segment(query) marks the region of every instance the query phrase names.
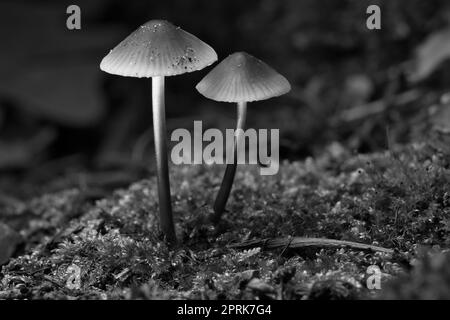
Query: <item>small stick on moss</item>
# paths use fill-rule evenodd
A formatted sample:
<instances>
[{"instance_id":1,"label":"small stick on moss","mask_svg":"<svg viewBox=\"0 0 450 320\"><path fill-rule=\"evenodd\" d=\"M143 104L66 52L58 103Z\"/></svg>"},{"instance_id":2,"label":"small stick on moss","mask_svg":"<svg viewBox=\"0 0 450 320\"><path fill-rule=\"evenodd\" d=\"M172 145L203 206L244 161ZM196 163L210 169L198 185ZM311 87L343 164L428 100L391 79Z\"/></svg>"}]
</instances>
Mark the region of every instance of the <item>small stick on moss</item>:
<instances>
[{"instance_id":1,"label":"small stick on moss","mask_svg":"<svg viewBox=\"0 0 450 320\"><path fill-rule=\"evenodd\" d=\"M312 247L327 248L348 248L356 250L379 252L393 254L394 250L377 246L354 242L348 241L319 238L310 238L296 237L294 238L287 238L267 239L251 240L240 243L230 245L229 247L235 249L248 249L258 247L262 247L269 250L280 248L286 248L295 249Z\"/></svg>"}]
</instances>

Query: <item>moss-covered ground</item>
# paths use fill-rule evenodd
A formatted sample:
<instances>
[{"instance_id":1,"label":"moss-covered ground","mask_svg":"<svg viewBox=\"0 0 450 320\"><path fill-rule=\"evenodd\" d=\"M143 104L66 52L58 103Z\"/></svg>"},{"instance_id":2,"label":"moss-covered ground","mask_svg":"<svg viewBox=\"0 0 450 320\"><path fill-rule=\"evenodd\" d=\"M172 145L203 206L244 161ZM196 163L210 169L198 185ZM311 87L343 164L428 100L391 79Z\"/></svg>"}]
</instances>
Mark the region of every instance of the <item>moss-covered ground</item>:
<instances>
[{"instance_id":1,"label":"moss-covered ground","mask_svg":"<svg viewBox=\"0 0 450 320\"><path fill-rule=\"evenodd\" d=\"M128 187L99 192L82 186L56 189L20 203L10 202L2 207L4 221L21 233L24 242L0 272L0 298L35 299L256 299L355 299L378 298L450 298L450 155L426 144L407 145L384 152L365 155L354 155L338 144L331 144L321 156L300 162L282 162L277 176L261 176L257 166L240 166L224 219L215 227L210 221L211 207L222 177L224 166L171 166L171 179L174 213L179 245L169 249L162 238L158 226L156 177L137 180ZM294 249L287 247L271 250L262 246L245 250L232 249L230 245L252 239L272 239L284 237L311 237L345 240L393 249L393 254L358 250L346 247ZM373 283L368 267L376 265L380 268L381 290L367 288L367 283ZM80 272L79 283L76 277L78 267Z\"/></svg>"}]
</instances>

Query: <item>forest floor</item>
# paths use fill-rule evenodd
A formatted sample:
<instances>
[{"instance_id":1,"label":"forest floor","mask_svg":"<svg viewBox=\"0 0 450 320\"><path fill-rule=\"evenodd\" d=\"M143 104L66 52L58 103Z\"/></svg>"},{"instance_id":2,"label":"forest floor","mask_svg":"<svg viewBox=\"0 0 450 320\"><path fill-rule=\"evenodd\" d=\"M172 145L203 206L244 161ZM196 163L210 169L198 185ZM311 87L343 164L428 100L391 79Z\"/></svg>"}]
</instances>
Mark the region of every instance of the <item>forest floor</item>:
<instances>
[{"instance_id":1,"label":"forest floor","mask_svg":"<svg viewBox=\"0 0 450 320\"><path fill-rule=\"evenodd\" d=\"M261 176L257 166L239 166L225 216L218 226L210 222L211 206L223 175L223 166L171 166L171 177L174 214L179 243L175 248L168 248L162 238L158 227L156 178L136 179L128 186L107 189L83 183L64 186L65 177L35 188L45 192L28 200L5 198L0 201L4 233L0 237L8 237L9 248L1 247L0 299L295 299L450 298L450 158L448 152L424 143L395 147L388 151L356 156L335 142L319 157L296 162L282 162L277 176ZM326 241L322 239L342 240L347 242Z\"/></svg>"}]
</instances>

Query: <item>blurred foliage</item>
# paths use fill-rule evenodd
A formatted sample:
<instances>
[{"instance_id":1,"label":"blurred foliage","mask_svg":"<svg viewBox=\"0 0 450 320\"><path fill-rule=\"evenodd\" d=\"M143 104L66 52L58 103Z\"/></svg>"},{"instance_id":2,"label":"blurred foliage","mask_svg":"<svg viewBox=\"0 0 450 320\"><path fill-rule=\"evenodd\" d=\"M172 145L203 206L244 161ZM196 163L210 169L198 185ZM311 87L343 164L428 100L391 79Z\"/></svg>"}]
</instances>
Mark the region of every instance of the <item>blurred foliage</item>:
<instances>
[{"instance_id":1,"label":"blurred foliage","mask_svg":"<svg viewBox=\"0 0 450 320\"><path fill-rule=\"evenodd\" d=\"M0 168L27 167L37 159L43 160L73 153L82 153L90 159L110 162L130 161L130 156L137 143L152 157L152 138L147 137L151 121L149 82L144 80L107 75L99 71L97 66L103 55L138 26L150 19L161 18L170 20L213 46L221 59L236 51L246 51L262 59L288 78L294 89L286 96L250 105L248 127L281 128L281 154L283 158L296 159L320 152L323 147L333 141L339 141L352 149L364 152L386 148L386 127L390 132L390 140L401 143L421 139L428 134L426 125L429 109L450 86L447 42L450 13L448 1L396 0L329 0L195 1L171 0L165 2L104 0L95 4L82 0L83 26L81 31L66 31L61 16L54 14L65 9L69 1L6 2L2 5L4 38L9 39L8 30L16 20L23 20L15 32L26 35L37 18L47 22L41 28L32 30L34 40L29 43L10 41L11 51L2 52L8 62L1 65L5 79L0 95L0 148L5 151L0 159ZM207 100L195 91L194 86L210 69L168 79L167 92L168 129L179 127L191 128L193 120L204 120L206 127L229 128L235 125L235 106ZM377 3L381 8L382 30L367 30L366 25L366 7ZM32 138L43 130L54 130L51 137L38 143L37 149ZM349 121L344 115L352 114L358 107L358 121ZM397 98L412 92L407 101ZM35 42L45 43L41 49ZM99 102L99 88L103 102Z\"/></svg>"}]
</instances>

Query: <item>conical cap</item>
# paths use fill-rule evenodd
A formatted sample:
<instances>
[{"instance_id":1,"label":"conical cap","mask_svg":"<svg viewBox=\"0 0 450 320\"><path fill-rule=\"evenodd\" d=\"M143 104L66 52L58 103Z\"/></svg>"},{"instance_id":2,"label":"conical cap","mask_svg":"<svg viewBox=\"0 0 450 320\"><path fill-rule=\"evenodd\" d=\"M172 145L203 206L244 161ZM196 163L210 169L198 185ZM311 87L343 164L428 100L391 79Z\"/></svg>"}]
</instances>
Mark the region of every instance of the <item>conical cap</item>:
<instances>
[{"instance_id":1,"label":"conical cap","mask_svg":"<svg viewBox=\"0 0 450 320\"><path fill-rule=\"evenodd\" d=\"M225 59L212 70L200 81L196 87L197 90L206 97L216 101L235 102L264 100L273 97L282 95L290 91L291 87L287 79L266 64L260 60L244 52L240 52L230 55Z\"/></svg>"},{"instance_id":2,"label":"conical cap","mask_svg":"<svg viewBox=\"0 0 450 320\"><path fill-rule=\"evenodd\" d=\"M101 62L100 69L109 73L124 76L138 77L171 76L199 70L211 64L217 60L217 54L211 47L193 35L170 23L170 22L162 20L151 20L137 29L113 49L110 52Z\"/></svg>"}]
</instances>

